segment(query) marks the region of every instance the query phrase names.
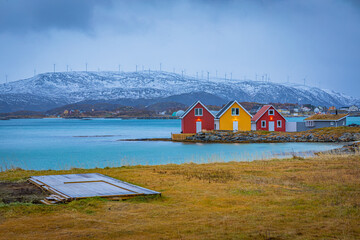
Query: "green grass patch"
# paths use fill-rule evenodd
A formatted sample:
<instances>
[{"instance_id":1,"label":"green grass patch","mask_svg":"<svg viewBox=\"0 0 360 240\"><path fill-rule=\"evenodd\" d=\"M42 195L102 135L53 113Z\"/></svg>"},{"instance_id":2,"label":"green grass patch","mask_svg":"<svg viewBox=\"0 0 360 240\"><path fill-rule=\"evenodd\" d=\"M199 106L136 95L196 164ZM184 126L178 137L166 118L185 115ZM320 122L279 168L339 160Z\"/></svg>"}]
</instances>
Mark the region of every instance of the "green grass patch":
<instances>
[{"instance_id":1,"label":"green grass patch","mask_svg":"<svg viewBox=\"0 0 360 240\"><path fill-rule=\"evenodd\" d=\"M260 195L265 192L264 191L259 189L234 189L236 190L231 190L230 193L234 195L238 195L251 196Z\"/></svg>"},{"instance_id":2,"label":"green grass patch","mask_svg":"<svg viewBox=\"0 0 360 240\"><path fill-rule=\"evenodd\" d=\"M126 200L126 202L135 203L146 203L158 201L163 201L168 198L164 197L160 196L162 195L149 195L147 196L137 196Z\"/></svg>"}]
</instances>

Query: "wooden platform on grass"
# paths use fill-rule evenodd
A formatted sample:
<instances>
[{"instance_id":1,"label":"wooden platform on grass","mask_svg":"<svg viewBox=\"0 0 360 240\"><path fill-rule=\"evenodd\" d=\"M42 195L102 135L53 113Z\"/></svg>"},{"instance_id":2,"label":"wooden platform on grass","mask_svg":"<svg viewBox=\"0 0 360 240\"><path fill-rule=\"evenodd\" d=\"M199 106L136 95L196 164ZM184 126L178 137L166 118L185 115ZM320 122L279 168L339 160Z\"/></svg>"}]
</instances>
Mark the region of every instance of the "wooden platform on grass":
<instances>
[{"instance_id":1,"label":"wooden platform on grass","mask_svg":"<svg viewBox=\"0 0 360 240\"><path fill-rule=\"evenodd\" d=\"M188 137L190 137L196 134L192 133L189 133L191 134L171 134L171 136L172 140L177 141L187 140L185 139Z\"/></svg>"},{"instance_id":2,"label":"wooden platform on grass","mask_svg":"<svg viewBox=\"0 0 360 240\"><path fill-rule=\"evenodd\" d=\"M72 174L58 175L36 176L32 176L28 181L45 190L53 194L42 201L45 204L53 204L61 202L67 202L78 199L93 197L101 197L113 199L125 199L137 196L146 195L160 195L161 193L118 180L98 173L89 173L85 174Z\"/></svg>"}]
</instances>

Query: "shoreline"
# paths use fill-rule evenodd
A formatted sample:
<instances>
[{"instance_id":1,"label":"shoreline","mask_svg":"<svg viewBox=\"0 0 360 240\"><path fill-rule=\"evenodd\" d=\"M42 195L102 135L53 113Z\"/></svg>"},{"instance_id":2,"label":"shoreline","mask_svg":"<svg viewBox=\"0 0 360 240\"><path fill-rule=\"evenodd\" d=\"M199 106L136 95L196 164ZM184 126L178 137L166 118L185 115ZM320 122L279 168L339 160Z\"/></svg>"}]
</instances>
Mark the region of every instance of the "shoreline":
<instances>
[{"instance_id":1,"label":"shoreline","mask_svg":"<svg viewBox=\"0 0 360 240\"><path fill-rule=\"evenodd\" d=\"M178 141L199 142L208 143L212 142L217 143L270 143L293 142L320 142L324 143L328 142L331 143L360 141L360 126L353 127L345 126L343 127L332 127L315 129L302 132L280 132L258 131L233 132L231 131L217 131L201 132L188 137L184 140L175 140Z\"/></svg>"},{"instance_id":2,"label":"shoreline","mask_svg":"<svg viewBox=\"0 0 360 240\"><path fill-rule=\"evenodd\" d=\"M116 141L166 141L190 143L282 143L305 142L334 143L347 143L360 141L360 126L352 127L344 126L346 127L333 127L310 130L302 132L279 132L257 131L236 132L228 131L218 131L200 132L181 140L177 140L169 138L149 138L127 139L120 139Z\"/></svg>"},{"instance_id":3,"label":"shoreline","mask_svg":"<svg viewBox=\"0 0 360 240\"><path fill-rule=\"evenodd\" d=\"M343 144L347 143L358 142L356 141L340 141L336 142L332 141L316 141L318 142L312 141L220 141L222 140L216 141L212 141L192 140L173 140L170 138L141 138L137 139L119 139L115 141L135 142L137 141L141 142L152 141L156 142L157 141L162 142L160 141L173 142L191 143L214 144L246 144L251 143L255 144L268 143L345 143Z\"/></svg>"}]
</instances>

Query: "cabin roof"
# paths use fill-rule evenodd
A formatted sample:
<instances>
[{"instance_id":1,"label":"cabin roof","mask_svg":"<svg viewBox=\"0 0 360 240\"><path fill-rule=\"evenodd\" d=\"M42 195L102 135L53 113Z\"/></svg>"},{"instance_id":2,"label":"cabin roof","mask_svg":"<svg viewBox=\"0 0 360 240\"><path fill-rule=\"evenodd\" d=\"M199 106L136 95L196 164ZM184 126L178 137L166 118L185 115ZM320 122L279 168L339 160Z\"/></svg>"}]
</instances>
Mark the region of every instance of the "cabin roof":
<instances>
[{"instance_id":1,"label":"cabin roof","mask_svg":"<svg viewBox=\"0 0 360 240\"><path fill-rule=\"evenodd\" d=\"M184 113L180 118L181 119L185 117L197 104L201 104L214 118L216 116L204 105L201 101L197 101L193 103Z\"/></svg>"},{"instance_id":2,"label":"cabin roof","mask_svg":"<svg viewBox=\"0 0 360 240\"><path fill-rule=\"evenodd\" d=\"M253 116L252 121L253 121L257 122L261 117L271 106L272 105L265 105Z\"/></svg>"},{"instance_id":3,"label":"cabin roof","mask_svg":"<svg viewBox=\"0 0 360 240\"><path fill-rule=\"evenodd\" d=\"M333 120L338 121L348 116L348 114L315 114L317 115L313 115L303 120L321 121L329 121Z\"/></svg>"},{"instance_id":4,"label":"cabin roof","mask_svg":"<svg viewBox=\"0 0 360 240\"><path fill-rule=\"evenodd\" d=\"M253 116L239 103L235 100L231 100L233 101L229 101L216 115L216 118L219 119L235 102L236 103L251 117Z\"/></svg>"},{"instance_id":5,"label":"cabin roof","mask_svg":"<svg viewBox=\"0 0 360 240\"><path fill-rule=\"evenodd\" d=\"M277 111L277 110L274 106L270 105L264 105L253 117L251 120L252 121L257 122L265 113L270 107L273 107L276 112L282 117L286 120L282 115L281 113Z\"/></svg>"}]
</instances>

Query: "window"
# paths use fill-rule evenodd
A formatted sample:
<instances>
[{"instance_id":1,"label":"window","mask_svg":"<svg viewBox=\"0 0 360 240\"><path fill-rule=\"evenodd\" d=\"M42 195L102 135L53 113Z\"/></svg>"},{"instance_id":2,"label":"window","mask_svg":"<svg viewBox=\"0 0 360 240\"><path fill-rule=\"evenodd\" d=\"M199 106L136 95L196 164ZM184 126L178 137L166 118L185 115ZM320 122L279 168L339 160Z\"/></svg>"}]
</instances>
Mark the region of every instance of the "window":
<instances>
[{"instance_id":1,"label":"window","mask_svg":"<svg viewBox=\"0 0 360 240\"><path fill-rule=\"evenodd\" d=\"M266 127L266 122L267 121L263 120L261 122L261 127L264 128Z\"/></svg>"},{"instance_id":2,"label":"window","mask_svg":"<svg viewBox=\"0 0 360 240\"><path fill-rule=\"evenodd\" d=\"M203 109L201 108L195 108L195 116L203 116Z\"/></svg>"},{"instance_id":3,"label":"window","mask_svg":"<svg viewBox=\"0 0 360 240\"><path fill-rule=\"evenodd\" d=\"M306 121L305 124L307 127L314 127L315 126L314 121Z\"/></svg>"},{"instance_id":4,"label":"window","mask_svg":"<svg viewBox=\"0 0 360 240\"><path fill-rule=\"evenodd\" d=\"M239 108L232 108L231 110L232 116L239 116Z\"/></svg>"},{"instance_id":5,"label":"window","mask_svg":"<svg viewBox=\"0 0 360 240\"><path fill-rule=\"evenodd\" d=\"M280 128L282 127L282 121L281 120L277 120L277 127Z\"/></svg>"},{"instance_id":6,"label":"window","mask_svg":"<svg viewBox=\"0 0 360 240\"><path fill-rule=\"evenodd\" d=\"M270 115L274 115L274 110L272 109L268 111L269 116Z\"/></svg>"},{"instance_id":7,"label":"window","mask_svg":"<svg viewBox=\"0 0 360 240\"><path fill-rule=\"evenodd\" d=\"M333 126L334 124L334 122L330 122L330 125Z\"/></svg>"}]
</instances>

